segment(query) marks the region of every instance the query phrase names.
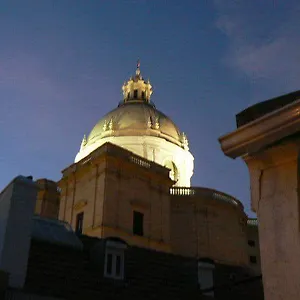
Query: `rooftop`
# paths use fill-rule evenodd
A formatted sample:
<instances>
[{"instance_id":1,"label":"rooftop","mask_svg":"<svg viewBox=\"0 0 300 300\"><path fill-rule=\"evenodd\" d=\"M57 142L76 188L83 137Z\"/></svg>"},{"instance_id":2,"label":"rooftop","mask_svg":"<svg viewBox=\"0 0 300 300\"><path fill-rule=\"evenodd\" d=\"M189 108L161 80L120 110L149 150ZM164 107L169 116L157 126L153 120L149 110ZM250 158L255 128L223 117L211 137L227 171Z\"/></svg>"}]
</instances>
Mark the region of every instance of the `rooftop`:
<instances>
[{"instance_id":1,"label":"rooftop","mask_svg":"<svg viewBox=\"0 0 300 300\"><path fill-rule=\"evenodd\" d=\"M300 99L300 90L287 94L258 103L254 105L249 107L236 115L236 120L237 128L238 128L251 122L261 117L265 116L265 115L283 107L296 101Z\"/></svg>"},{"instance_id":2,"label":"rooftop","mask_svg":"<svg viewBox=\"0 0 300 300\"><path fill-rule=\"evenodd\" d=\"M125 299L136 299L140 298L147 299L213 299L213 298L201 295L201 291L198 282L198 263L196 259L130 246L125 250L125 274L124 279L120 280L105 278L103 274L106 242L112 239L100 239L81 235L82 249L43 240L32 237L25 288L26 293L66 299ZM247 268L215 264L215 284L214 291L216 295L214 299L237 299L243 295L243 299L262 299L262 288L260 279L252 280L248 290L246 283L242 286L233 283L248 280L251 275Z\"/></svg>"}]
</instances>

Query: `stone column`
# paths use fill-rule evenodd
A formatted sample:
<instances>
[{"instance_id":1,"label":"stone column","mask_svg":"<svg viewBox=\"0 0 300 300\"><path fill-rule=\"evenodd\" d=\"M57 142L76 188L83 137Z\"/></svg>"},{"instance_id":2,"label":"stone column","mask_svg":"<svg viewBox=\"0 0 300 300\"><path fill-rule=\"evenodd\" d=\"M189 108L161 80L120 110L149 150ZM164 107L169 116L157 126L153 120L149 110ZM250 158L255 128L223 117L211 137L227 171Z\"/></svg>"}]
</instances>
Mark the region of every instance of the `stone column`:
<instances>
[{"instance_id":1,"label":"stone column","mask_svg":"<svg viewBox=\"0 0 300 300\"><path fill-rule=\"evenodd\" d=\"M259 103L245 110L237 115L237 129L219 139L224 154L232 158L242 157L249 169L251 186L251 202L253 211L257 212L259 227L259 236L265 300L298 300L300 296L300 226L299 195L298 191L299 181L300 119L300 92L290 94Z\"/></svg>"},{"instance_id":2,"label":"stone column","mask_svg":"<svg viewBox=\"0 0 300 300\"><path fill-rule=\"evenodd\" d=\"M255 155L245 157L244 159L248 166L250 175L251 187L251 202L252 208L257 214L259 222L259 231L261 262L265 294L265 300L287 299L292 300L300 298L300 265L299 198L298 192L299 178L299 148L297 144L293 143L285 143L261 152Z\"/></svg>"}]
</instances>

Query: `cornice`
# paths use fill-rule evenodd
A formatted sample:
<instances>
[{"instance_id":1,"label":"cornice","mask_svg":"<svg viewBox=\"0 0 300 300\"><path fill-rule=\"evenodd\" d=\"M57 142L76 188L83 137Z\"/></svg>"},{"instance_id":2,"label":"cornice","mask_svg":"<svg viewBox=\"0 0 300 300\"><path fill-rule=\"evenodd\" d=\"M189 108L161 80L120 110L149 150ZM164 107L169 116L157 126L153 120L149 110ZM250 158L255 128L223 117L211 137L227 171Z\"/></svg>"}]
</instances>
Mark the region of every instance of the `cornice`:
<instances>
[{"instance_id":1,"label":"cornice","mask_svg":"<svg viewBox=\"0 0 300 300\"><path fill-rule=\"evenodd\" d=\"M222 150L226 156L233 158L256 152L269 145L285 137L295 133L300 130L300 99L282 108L270 113L247 124L230 133L219 138Z\"/></svg>"}]
</instances>

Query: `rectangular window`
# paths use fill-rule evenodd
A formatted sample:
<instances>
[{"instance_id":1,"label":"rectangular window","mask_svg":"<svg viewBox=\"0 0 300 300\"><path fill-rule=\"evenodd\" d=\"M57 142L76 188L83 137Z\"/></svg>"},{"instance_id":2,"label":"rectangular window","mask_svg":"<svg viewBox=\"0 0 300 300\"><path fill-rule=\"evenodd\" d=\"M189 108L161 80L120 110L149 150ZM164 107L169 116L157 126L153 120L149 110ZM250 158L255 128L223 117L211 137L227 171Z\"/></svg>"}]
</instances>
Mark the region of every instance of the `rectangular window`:
<instances>
[{"instance_id":1,"label":"rectangular window","mask_svg":"<svg viewBox=\"0 0 300 300\"><path fill-rule=\"evenodd\" d=\"M249 259L250 263L255 264L257 263L257 259L256 256L250 256Z\"/></svg>"},{"instance_id":2,"label":"rectangular window","mask_svg":"<svg viewBox=\"0 0 300 300\"><path fill-rule=\"evenodd\" d=\"M140 212L134 211L133 214L133 234L136 235L143 236L144 234L143 226L144 218L144 214Z\"/></svg>"},{"instance_id":3,"label":"rectangular window","mask_svg":"<svg viewBox=\"0 0 300 300\"><path fill-rule=\"evenodd\" d=\"M142 99L145 100L145 93L146 92L142 91Z\"/></svg>"},{"instance_id":4,"label":"rectangular window","mask_svg":"<svg viewBox=\"0 0 300 300\"><path fill-rule=\"evenodd\" d=\"M112 273L113 265L112 267L113 261L113 255L111 254L107 254L107 258L106 269L106 273L109 275L113 274Z\"/></svg>"},{"instance_id":5,"label":"rectangular window","mask_svg":"<svg viewBox=\"0 0 300 300\"><path fill-rule=\"evenodd\" d=\"M209 291L203 292L204 295L212 297L214 296L214 290L213 292L214 282L214 271L215 267L212 263L204 262L198 262L198 283L201 290L211 289L213 290Z\"/></svg>"},{"instance_id":6,"label":"rectangular window","mask_svg":"<svg viewBox=\"0 0 300 300\"><path fill-rule=\"evenodd\" d=\"M253 240L248 240L248 245L251 247L255 247L255 241Z\"/></svg>"},{"instance_id":7,"label":"rectangular window","mask_svg":"<svg viewBox=\"0 0 300 300\"><path fill-rule=\"evenodd\" d=\"M138 90L136 88L134 91L134 99L137 99L138 97Z\"/></svg>"},{"instance_id":8,"label":"rectangular window","mask_svg":"<svg viewBox=\"0 0 300 300\"><path fill-rule=\"evenodd\" d=\"M120 251L118 251L111 249L107 249L105 261L105 276L111 278L118 279L122 279L124 275L124 253Z\"/></svg>"},{"instance_id":9,"label":"rectangular window","mask_svg":"<svg viewBox=\"0 0 300 300\"><path fill-rule=\"evenodd\" d=\"M116 276L119 277L120 277L121 273L121 257L120 255L116 255Z\"/></svg>"},{"instance_id":10,"label":"rectangular window","mask_svg":"<svg viewBox=\"0 0 300 300\"><path fill-rule=\"evenodd\" d=\"M82 234L83 229L83 225L84 213L82 212L78 214L76 218L76 223L75 232L78 234Z\"/></svg>"}]
</instances>

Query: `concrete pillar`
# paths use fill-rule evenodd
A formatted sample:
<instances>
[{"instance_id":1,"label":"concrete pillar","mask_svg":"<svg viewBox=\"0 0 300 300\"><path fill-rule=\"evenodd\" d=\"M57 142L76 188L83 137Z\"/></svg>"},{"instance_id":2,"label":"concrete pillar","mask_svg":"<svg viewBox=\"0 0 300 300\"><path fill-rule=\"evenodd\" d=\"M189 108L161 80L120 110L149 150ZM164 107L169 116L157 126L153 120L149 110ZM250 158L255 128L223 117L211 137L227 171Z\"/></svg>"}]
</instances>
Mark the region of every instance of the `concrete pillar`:
<instances>
[{"instance_id":1,"label":"concrete pillar","mask_svg":"<svg viewBox=\"0 0 300 300\"><path fill-rule=\"evenodd\" d=\"M257 213L259 226L259 234L261 261L265 300L298 300L300 296L300 229L299 184L300 119L300 108L299 91L261 103L249 108L237 115L238 129L224 136L219 139L224 154L232 158L242 157L249 169L251 188L251 203L253 211Z\"/></svg>"},{"instance_id":2,"label":"concrete pillar","mask_svg":"<svg viewBox=\"0 0 300 300\"><path fill-rule=\"evenodd\" d=\"M252 208L257 214L259 222L259 234L262 272L263 276L265 295L265 300L290 299L299 299L300 295L300 252L299 211L299 197L298 193L299 177L299 149L297 144L293 143L286 143L288 144L279 145L252 156L248 156L244 158L249 168L251 187L251 202Z\"/></svg>"}]
</instances>

